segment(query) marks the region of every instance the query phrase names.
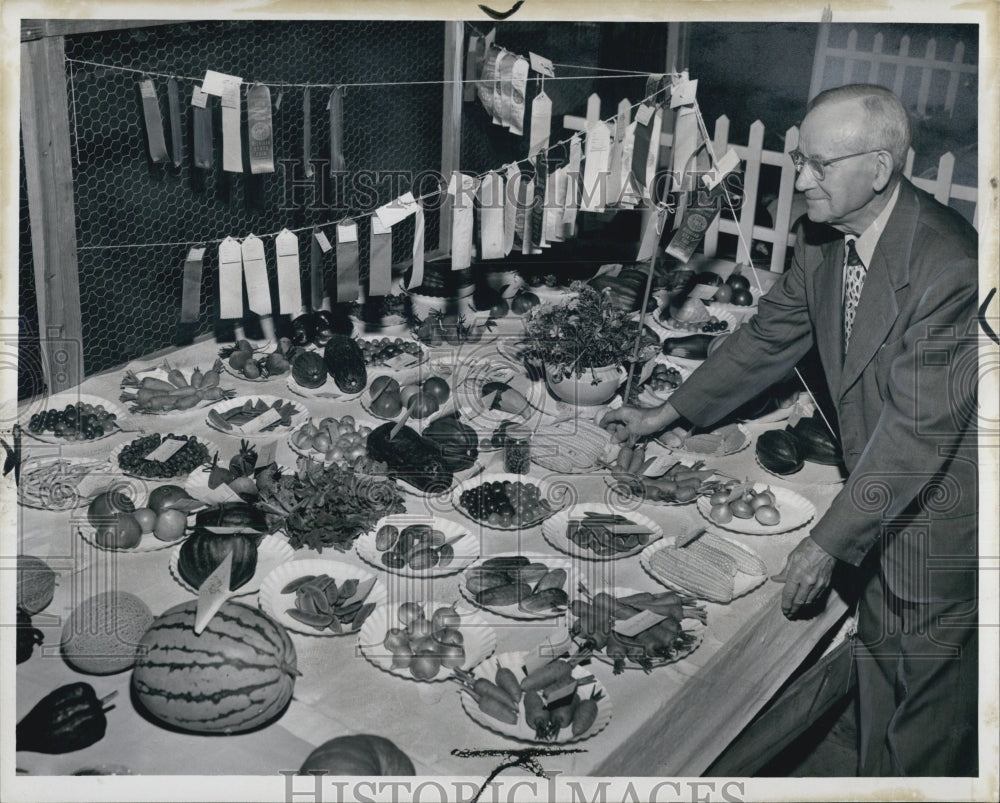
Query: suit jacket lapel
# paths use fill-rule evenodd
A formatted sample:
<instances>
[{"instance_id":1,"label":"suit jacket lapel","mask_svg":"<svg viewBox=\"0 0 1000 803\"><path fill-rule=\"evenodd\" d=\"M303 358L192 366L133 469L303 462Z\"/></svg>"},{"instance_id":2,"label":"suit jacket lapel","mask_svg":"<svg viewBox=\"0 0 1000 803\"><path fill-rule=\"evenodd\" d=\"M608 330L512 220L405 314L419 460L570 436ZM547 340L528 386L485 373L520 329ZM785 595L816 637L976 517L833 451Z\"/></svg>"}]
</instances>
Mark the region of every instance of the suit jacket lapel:
<instances>
[{"instance_id":1,"label":"suit jacket lapel","mask_svg":"<svg viewBox=\"0 0 1000 803\"><path fill-rule=\"evenodd\" d=\"M909 183L903 179L896 205L879 240L866 274L864 285L856 313L850 341L845 357L840 389L841 396L854 384L887 337L899 313L895 293L908 284L909 254L919 208L917 198Z\"/></svg>"},{"instance_id":2,"label":"suit jacket lapel","mask_svg":"<svg viewBox=\"0 0 1000 803\"><path fill-rule=\"evenodd\" d=\"M822 261L814 274L814 323L816 334L816 343L830 390L839 388L843 361L842 342L843 344L841 304L843 275L844 249L843 238L838 238L822 246Z\"/></svg>"}]
</instances>

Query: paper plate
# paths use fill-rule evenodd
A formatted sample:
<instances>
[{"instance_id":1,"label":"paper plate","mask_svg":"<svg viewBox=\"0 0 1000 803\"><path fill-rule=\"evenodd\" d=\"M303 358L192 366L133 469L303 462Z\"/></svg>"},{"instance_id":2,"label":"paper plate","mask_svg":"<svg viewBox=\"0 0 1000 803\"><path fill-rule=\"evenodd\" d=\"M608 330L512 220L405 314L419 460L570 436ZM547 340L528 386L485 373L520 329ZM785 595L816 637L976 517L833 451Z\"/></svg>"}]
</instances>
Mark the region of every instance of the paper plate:
<instances>
[{"instance_id":1,"label":"paper plate","mask_svg":"<svg viewBox=\"0 0 1000 803\"><path fill-rule=\"evenodd\" d=\"M17 491L18 503L22 506L45 511L65 511L88 505L93 498L107 489L108 482L113 482L119 471L106 460L81 457L52 456L34 457L22 461Z\"/></svg>"},{"instance_id":2,"label":"paper plate","mask_svg":"<svg viewBox=\"0 0 1000 803\"><path fill-rule=\"evenodd\" d=\"M279 422L275 427L266 431L252 432L248 433L238 426L234 426L232 430L226 430L214 423L211 417L206 419L206 424L213 429L231 437L253 441L262 441L275 440L286 435L306 420L309 413L303 404L280 397L263 394L250 395L238 396L219 405L216 410L220 415L240 407L247 401L255 402L259 399L269 406L276 402L283 404L292 403L296 408L288 425L283 425Z\"/></svg>"},{"instance_id":3,"label":"paper plate","mask_svg":"<svg viewBox=\"0 0 1000 803\"><path fill-rule=\"evenodd\" d=\"M354 393L345 393L338 388L333 378L328 376L324 384L316 388L306 388L298 383L290 374L286 380L286 385L290 392L300 397L308 399L329 400L348 401L358 398L365 390Z\"/></svg>"},{"instance_id":4,"label":"paper plate","mask_svg":"<svg viewBox=\"0 0 1000 803\"><path fill-rule=\"evenodd\" d=\"M538 286L529 286L525 288L526 292L530 292L534 294L542 304L549 304L555 306L564 305L574 298L578 297L579 293L566 287L555 286L551 287L543 284Z\"/></svg>"},{"instance_id":5,"label":"paper plate","mask_svg":"<svg viewBox=\"0 0 1000 803\"><path fill-rule=\"evenodd\" d=\"M795 492L781 486L767 486L763 483L756 483L753 488L758 492L770 487L775 497L776 507L780 515L780 522L775 525L762 525L755 518L744 519L734 518L726 524L721 524L712 520L709 516L711 505L709 498L700 497L697 502L698 511L712 526L747 535L763 536L784 533L802 527L815 517L816 509L812 502Z\"/></svg>"},{"instance_id":6,"label":"paper plate","mask_svg":"<svg viewBox=\"0 0 1000 803\"><path fill-rule=\"evenodd\" d=\"M220 358L224 372L243 382L259 384L285 378L289 375L290 367L280 374L272 374L266 377L249 378L239 371L231 367L229 363L229 358ZM270 354L276 352L276 344L267 342L256 348L253 355L255 360L265 358Z\"/></svg>"},{"instance_id":7,"label":"paper plate","mask_svg":"<svg viewBox=\"0 0 1000 803\"><path fill-rule=\"evenodd\" d=\"M288 543L285 537L274 534L267 534L261 540L257 548L257 565L253 577L244 585L232 592L233 596L245 596L255 593L260 590L264 579L275 569L291 559L294 554L294 550ZM197 595L198 590L190 585L181 575L178 566L180 551L179 546L171 555L169 567L172 576L177 583L188 592Z\"/></svg>"},{"instance_id":8,"label":"paper plate","mask_svg":"<svg viewBox=\"0 0 1000 803\"><path fill-rule=\"evenodd\" d=\"M691 638L690 642L677 650L674 654L668 657L658 657L650 659L650 667L655 668L678 662L693 653L702 642L706 626L700 619L692 617L686 617L681 620L681 630ZM615 586L597 588L592 591L593 595L604 592L619 598L639 593L637 589ZM593 650L594 659L609 665L614 665L616 661L603 650ZM623 665L626 669L643 670L642 666L632 660L626 660ZM571 613L568 622L570 628L576 622L576 618ZM587 599L579 594L572 599Z\"/></svg>"},{"instance_id":9,"label":"paper plate","mask_svg":"<svg viewBox=\"0 0 1000 803\"><path fill-rule=\"evenodd\" d=\"M454 668L441 667L433 678L416 678L407 667L393 667L393 655L383 644L389 628L403 628L402 624L391 613L398 609L398 605L381 605L375 609L362 625L358 642L360 651L368 661L381 670L400 678L417 682L442 682L454 677ZM457 628L461 634L465 659L459 668L468 672L495 652L497 639L495 631L480 613L463 605L456 606L452 603L442 602L433 602L425 605L425 610L432 612L439 607L453 606L461 618Z\"/></svg>"},{"instance_id":10,"label":"paper plate","mask_svg":"<svg viewBox=\"0 0 1000 803\"><path fill-rule=\"evenodd\" d=\"M705 308L709 315L727 323L727 328L719 331L703 331L699 328L695 330L683 328L675 319L670 316L669 310L665 308L657 310L652 317L658 325L664 337L671 338L684 337L695 334L706 334L710 336L715 336L732 333L738 326L738 319L733 313L725 309L717 309L713 311L710 305ZM708 323L707 319L701 324Z\"/></svg>"},{"instance_id":11,"label":"paper plate","mask_svg":"<svg viewBox=\"0 0 1000 803\"><path fill-rule=\"evenodd\" d=\"M318 558L309 558L298 560L290 560L274 568L261 583L258 603L261 609L287 629L300 634L321 637L329 637L356 634L360 630L348 630L341 633L335 633L329 629L319 630L290 617L286 610L295 608L296 593L283 594L282 590L292 581L307 575L318 576L325 574L333 578L339 585L350 579L361 581L375 580L374 585L364 601L377 604L376 611L386 600L386 590L373 573L367 569L337 560Z\"/></svg>"},{"instance_id":12,"label":"paper plate","mask_svg":"<svg viewBox=\"0 0 1000 803\"><path fill-rule=\"evenodd\" d=\"M673 546L676 541L676 537L669 537L656 544L652 544L640 554L640 564L650 577L662 585L682 595L696 598L704 596L697 591L676 583L667 582L651 565L651 557L658 551ZM733 599L741 597L754 590L764 583L768 577L768 573L760 574L737 571L734 578ZM724 539L732 547L763 563L761 556L753 550L731 539L718 535L716 537Z\"/></svg>"},{"instance_id":13,"label":"paper plate","mask_svg":"<svg viewBox=\"0 0 1000 803\"><path fill-rule=\"evenodd\" d=\"M629 557L642 551L646 545L663 537L664 533L663 528L647 516L631 510L623 513L618 509L599 503L583 503L558 512L542 524L542 533L547 542L560 551L577 558L600 561L616 560ZM649 531L645 541L637 542L631 547L606 554L599 554L591 549L582 547L568 538L568 529L570 521L575 519L586 520L588 514L607 516L620 515L631 523L644 528Z\"/></svg>"},{"instance_id":14,"label":"paper plate","mask_svg":"<svg viewBox=\"0 0 1000 803\"><path fill-rule=\"evenodd\" d=\"M222 399L201 400L192 407L185 410L166 410L162 411L142 409L133 404L129 409L134 414L140 416L152 415L157 416L179 416L194 410L199 410L221 403ZM133 368L131 372L141 379L149 377L169 382L168 371L160 366L152 366L145 368ZM194 368L181 370L186 379L190 380ZM138 388L123 386L122 393L134 393Z\"/></svg>"},{"instance_id":15,"label":"paper plate","mask_svg":"<svg viewBox=\"0 0 1000 803\"><path fill-rule=\"evenodd\" d=\"M326 464L325 453L309 448L304 448L295 444L294 439L297 432L309 422L304 420L300 425L294 427L288 435L288 444L290 449L297 454L308 458L317 462ZM359 420L355 419L355 431L362 427L367 427L369 431L379 426L375 421ZM367 437L367 434L361 437Z\"/></svg>"},{"instance_id":16,"label":"paper plate","mask_svg":"<svg viewBox=\"0 0 1000 803\"><path fill-rule=\"evenodd\" d=\"M663 440L661 436L657 438L656 442L673 453L689 456L698 459L702 459L710 457L722 457L737 453L748 447L751 441L750 433L743 424L727 425L737 431L744 437L738 446L721 447L712 452L698 451L687 446L672 446Z\"/></svg>"},{"instance_id":17,"label":"paper plate","mask_svg":"<svg viewBox=\"0 0 1000 803\"><path fill-rule=\"evenodd\" d=\"M372 530L360 536L355 542L355 551L365 562L378 569L405 577L423 578L448 576L462 571L478 558L480 549L479 540L467 526L443 517L414 514L394 514L381 518ZM426 524L443 533L445 542L450 542L455 555L447 566L437 565L428 569L417 570L406 566L399 568L388 567L382 560L383 552L376 547L376 537L379 530L386 525L394 526L400 531L412 524Z\"/></svg>"},{"instance_id":18,"label":"paper plate","mask_svg":"<svg viewBox=\"0 0 1000 803\"><path fill-rule=\"evenodd\" d=\"M18 414L18 421L24 434L44 443L54 444L69 448L85 447L119 433L123 424L128 430L134 421L122 404L95 395L65 391L53 395L42 397L23 406ZM42 432L34 432L29 429L28 425L33 414L43 412L50 409L62 410L68 405L74 405L78 403L104 407L105 411L116 415L116 426L108 429L102 437L85 440L69 440L50 431Z\"/></svg>"},{"instance_id":19,"label":"paper plate","mask_svg":"<svg viewBox=\"0 0 1000 803\"><path fill-rule=\"evenodd\" d=\"M658 407L670 398L677 388L666 387L659 389L655 389L649 385L647 381L641 385L640 393L636 398L637 404L642 407ZM651 366L647 365L644 370L649 370L651 374L656 365L662 365L668 368L676 370L680 376L681 384L689 378L693 369L689 366L682 364L675 358L660 354L652 362Z\"/></svg>"},{"instance_id":20,"label":"paper plate","mask_svg":"<svg viewBox=\"0 0 1000 803\"><path fill-rule=\"evenodd\" d=\"M120 465L119 460L122 451L133 442L115 444L108 457L108 462L116 471L125 476L149 482L171 482L178 483L187 479L191 474L196 473L205 465L209 465L218 448L216 444L200 436L194 435L188 437L195 437L198 443L204 446L207 450L207 456L206 460L187 473L166 477L142 475L126 469Z\"/></svg>"},{"instance_id":21,"label":"paper plate","mask_svg":"<svg viewBox=\"0 0 1000 803\"><path fill-rule=\"evenodd\" d=\"M532 433L530 443L531 462L553 472L565 474L590 474L603 462L608 462L617 452L617 448L612 442L610 433L595 424L582 420L570 420L540 426Z\"/></svg>"},{"instance_id":22,"label":"paper plate","mask_svg":"<svg viewBox=\"0 0 1000 803\"><path fill-rule=\"evenodd\" d=\"M609 724L612 714L612 705L606 689L586 668L577 665L573 670L573 677L588 682L577 689L582 699L598 693L600 697L596 700L598 709L597 717L591 727L579 735L574 736L570 727L562 728L554 739L545 741L537 739L534 730L524 721L523 698L520 706L517 724L511 725L483 713L469 694L461 690L462 704L468 716L480 726L511 739L529 743L559 745L583 741L601 732ZM525 652L499 654L482 662L472 673L474 678L485 678L492 681L501 666L511 669L519 680L525 676L522 666L529 653Z\"/></svg>"},{"instance_id":23,"label":"paper plate","mask_svg":"<svg viewBox=\"0 0 1000 803\"><path fill-rule=\"evenodd\" d=\"M459 590L464 599L473 605L503 617L518 620L533 620L557 618L564 615L565 610L541 611L523 611L518 604L506 605L489 605L478 602L475 594L468 589L467 578L463 576L459 583ZM512 551L482 557L468 568L467 572L483 565L489 558L503 558L523 555L531 561L544 564L549 570L560 569L566 572L566 581L563 587L568 596L571 589L575 586L577 575L573 563L566 558L547 555L531 555L525 552Z\"/></svg>"},{"instance_id":24,"label":"paper plate","mask_svg":"<svg viewBox=\"0 0 1000 803\"><path fill-rule=\"evenodd\" d=\"M499 530L512 531L527 529L537 526L563 506L571 489L566 483L552 483L543 478L530 478L525 475L504 473L486 473L460 482L451 490L451 504L464 516L482 527ZM462 494L467 490L474 490L483 484L494 482L528 483L538 487L540 500L548 501L550 510L539 518L529 522L514 522L507 526L475 518L461 503Z\"/></svg>"}]
</instances>

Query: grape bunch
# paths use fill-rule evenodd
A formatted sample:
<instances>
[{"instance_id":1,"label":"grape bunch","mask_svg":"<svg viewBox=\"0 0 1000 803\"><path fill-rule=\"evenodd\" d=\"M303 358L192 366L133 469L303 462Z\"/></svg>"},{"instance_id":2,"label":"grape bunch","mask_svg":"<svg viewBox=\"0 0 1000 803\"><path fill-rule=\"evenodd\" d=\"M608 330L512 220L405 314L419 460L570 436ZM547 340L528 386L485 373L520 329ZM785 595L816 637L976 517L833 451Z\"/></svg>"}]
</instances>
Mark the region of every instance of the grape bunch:
<instances>
[{"instance_id":1,"label":"grape bunch","mask_svg":"<svg viewBox=\"0 0 1000 803\"><path fill-rule=\"evenodd\" d=\"M206 445L198 441L196 436L168 434L164 439L157 432L137 439L123 448L118 457L119 468L132 475L150 479L162 479L185 476L199 466L209 461L209 452ZM184 445L168 459L164 461L146 460L146 456L152 452L166 439L175 439L187 441Z\"/></svg>"},{"instance_id":2,"label":"grape bunch","mask_svg":"<svg viewBox=\"0 0 1000 803\"><path fill-rule=\"evenodd\" d=\"M390 338L384 337L379 339L367 340L360 340L359 343L367 365L383 365L390 359L401 354L408 354L416 356L421 355L421 347L416 341L399 338Z\"/></svg>"},{"instance_id":3,"label":"grape bunch","mask_svg":"<svg viewBox=\"0 0 1000 803\"><path fill-rule=\"evenodd\" d=\"M29 420L28 431L35 433L51 432L56 436L71 440L91 440L103 437L115 427L116 415L106 410L103 405L95 405L79 402L75 404L69 404L63 409L52 408L32 415Z\"/></svg>"},{"instance_id":4,"label":"grape bunch","mask_svg":"<svg viewBox=\"0 0 1000 803\"><path fill-rule=\"evenodd\" d=\"M704 333L711 334L721 332L728 330L729 326L728 322L712 316L710 319L701 326L700 331Z\"/></svg>"},{"instance_id":5,"label":"grape bunch","mask_svg":"<svg viewBox=\"0 0 1000 803\"><path fill-rule=\"evenodd\" d=\"M483 483L475 488L466 490L460 495L459 504L475 519L493 526L506 527L515 526L531 526L547 516L551 511L551 506L548 500L541 498L541 492L538 486L529 482L494 481Z\"/></svg>"}]
</instances>

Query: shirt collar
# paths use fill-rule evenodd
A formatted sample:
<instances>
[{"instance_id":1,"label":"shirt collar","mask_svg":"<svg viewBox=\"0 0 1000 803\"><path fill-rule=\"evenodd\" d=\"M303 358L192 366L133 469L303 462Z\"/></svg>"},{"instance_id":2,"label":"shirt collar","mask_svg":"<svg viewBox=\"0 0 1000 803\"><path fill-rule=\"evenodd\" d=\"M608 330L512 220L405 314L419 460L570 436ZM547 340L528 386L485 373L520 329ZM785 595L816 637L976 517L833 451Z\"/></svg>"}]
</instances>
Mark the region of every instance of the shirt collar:
<instances>
[{"instance_id":1,"label":"shirt collar","mask_svg":"<svg viewBox=\"0 0 1000 803\"><path fill-rule=\"evenodd\" d=\"M851 239L855 239L855 247L859 257L866 266L870 265L876 247L881 235L898 199L900 182L897 182L886 205L865 231L859 237L846 236L845 243Z\"/></svg>"}]
</instances>

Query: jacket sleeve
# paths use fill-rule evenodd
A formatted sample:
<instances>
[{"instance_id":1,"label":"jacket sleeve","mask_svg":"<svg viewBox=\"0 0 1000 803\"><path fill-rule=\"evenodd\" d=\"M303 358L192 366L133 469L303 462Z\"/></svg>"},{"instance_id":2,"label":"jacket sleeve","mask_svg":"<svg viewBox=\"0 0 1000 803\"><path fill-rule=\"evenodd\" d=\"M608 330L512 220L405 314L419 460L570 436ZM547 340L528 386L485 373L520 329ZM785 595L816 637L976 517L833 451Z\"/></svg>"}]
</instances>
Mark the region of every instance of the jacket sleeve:
<instances>
[{"instance_id":1,"label":"jacket sleeve","mask_svg":"<svg viewBox=\"0 0 1000 803\"><path fill-rule=\"evenodd\" d=\"M857 566L880 538L883 524L905 512L918 498L928 497L928 508L947 507L943 495L952 495L951 509L971 507L959 497L977 492L975 488L950 487L957 483L944 477L963 441L973 443L977 413L978 349L975 333L975 316L978 284L976 259L967 257L952 260L923 291L888 369L887 389L878 421L844 487L810 534L830 555Z\"/></svg>"},{"instance_id":2,"label":"jacket sleeve","mask_svg":"<svg viewBox=\"0 0 1000 803\"><path fill-rule=\"evenodd\" d=\"M813 344L813 332L806 300L802 251L797 247L791 266L759 302L757 314L727 338L723 344L671 395L670 402L677 412L696 425L708 426L787 376Z\"/></svg>"}]
</instances>

